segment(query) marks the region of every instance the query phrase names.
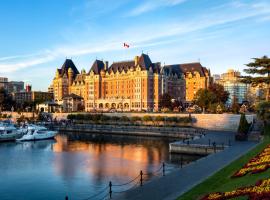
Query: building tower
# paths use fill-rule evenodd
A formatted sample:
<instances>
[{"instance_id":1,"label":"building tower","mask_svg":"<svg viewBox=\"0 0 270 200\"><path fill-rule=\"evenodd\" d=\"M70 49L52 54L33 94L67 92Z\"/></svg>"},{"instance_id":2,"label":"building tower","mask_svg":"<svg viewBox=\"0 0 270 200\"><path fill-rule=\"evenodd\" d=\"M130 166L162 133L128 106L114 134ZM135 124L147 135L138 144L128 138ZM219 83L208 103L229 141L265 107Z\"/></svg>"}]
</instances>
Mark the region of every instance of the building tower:
<instances>
[{"instance_id":1,"label":"building tower","mask_svg":"<svg viewBox=\"0 0 270 200\"><path fill-rule=\"evenodd\" d=\"M68 72L68 85L69 95L71 92L71 86L73 82L74 73L71 67L70 69L69 67Z\"/></svg>"}]
</instances>

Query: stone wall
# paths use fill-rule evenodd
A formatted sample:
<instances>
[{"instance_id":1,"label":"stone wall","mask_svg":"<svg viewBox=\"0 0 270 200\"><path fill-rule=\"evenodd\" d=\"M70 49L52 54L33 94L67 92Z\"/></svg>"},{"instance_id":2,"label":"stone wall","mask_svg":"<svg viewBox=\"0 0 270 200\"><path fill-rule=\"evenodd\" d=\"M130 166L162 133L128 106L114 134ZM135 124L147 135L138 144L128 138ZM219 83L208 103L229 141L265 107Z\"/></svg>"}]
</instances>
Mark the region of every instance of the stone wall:
<instances>
[{"instance_id":1,"label":"stone wall","mask_svg":"<svg viewBox=\"0 0 270 200\"><path fill-rule=\"evenodd\" d=\"M193 119L193 125L194 127L203 128L211 130L219 130L232 131L236 131L238 127L240 119L240 115L232 114L191 114L191 115ZM118 117L125 116L130 117L137 116L142 117L145 115L156 116L179 117L184 117L188 116L188 114L168 113L104 113L105 115L114 116L120 116ZM66 119L68 113L54 113L52 118L55 118L59 120L62 119ZM256 116L252 114L250 115L246 115L248 122L251 122ZM22 113L26 116L27 116L31 117L33 113ZM14 112L13 115L19 116L18 114Z\"/></svg>"},{"instance_id":2,"label":"stone wall","mask_svg":"<svg viewBox=\"0 0 270 200\"><path fill-rule=\"evenodd\" d=\"M237 131L240 119L240 115L232 114L191 114L193 121L193 126L196 127L203 128L211 130L218 130L233 131ZM142 113L111 113L107 115L115 115L120 116L125 115L129 117L135 116L139 116L141 117L145 115L158 116L158 115L170 117L186 117L189 115L187 114L177 114L157 113L150 113L152 114L146 113L148 114ZM247 120L249 123L252 122L255 115L246 115Z\"/></svg>"}]
</instances>

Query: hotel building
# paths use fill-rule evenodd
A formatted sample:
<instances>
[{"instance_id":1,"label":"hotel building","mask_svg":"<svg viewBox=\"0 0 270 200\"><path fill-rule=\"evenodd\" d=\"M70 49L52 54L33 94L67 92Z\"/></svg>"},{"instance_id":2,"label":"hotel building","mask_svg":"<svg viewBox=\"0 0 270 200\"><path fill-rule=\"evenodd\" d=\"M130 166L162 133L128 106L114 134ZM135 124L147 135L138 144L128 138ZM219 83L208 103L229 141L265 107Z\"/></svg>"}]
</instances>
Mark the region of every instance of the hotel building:
<instances>
[{"instance_id":1,"label":"hotel building","mask_svg":"<svg viewBox=\"0 0 270 200\"><path fill-rule=\"evenodd\" d=\"M142 54L136 57L132 60L112 63L109 67L109 62L104 62L96 59L87 73L84 69L80 73L70 58L66 60L61 68L56 70L55 76L53 80L53 89L55 101L62 105L64 97L73 94L77 95L83 98L84 105L86 111L99 110L107 111L113 109L124 111L158 110L160 107L160 96L165 93L169 93L173 98L183 102L186 100L193 100L194 94L198 89L208 87L210 80L210 72L198 63L171 65L161 66L160 62L153 63L147 54ZM189 87L193 88L186 89L186 85Z\"/></svg>"}]
</instances>

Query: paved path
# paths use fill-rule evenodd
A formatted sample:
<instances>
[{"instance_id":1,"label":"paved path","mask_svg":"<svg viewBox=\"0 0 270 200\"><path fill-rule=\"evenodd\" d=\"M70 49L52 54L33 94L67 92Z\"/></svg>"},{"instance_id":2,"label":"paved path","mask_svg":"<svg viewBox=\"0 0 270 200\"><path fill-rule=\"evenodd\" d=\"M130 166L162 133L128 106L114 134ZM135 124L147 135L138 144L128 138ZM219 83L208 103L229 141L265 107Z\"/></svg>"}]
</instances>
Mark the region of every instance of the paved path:
<instances>
[{"instance_id":1,"label":"paved path","mask_svg":"<svg viewBox=\"0 0 270 200\"><path fill-rule=\"evenodd\" d=\"M177 169L164 177L157 178L150 182L145 183L143 187L138 187L123 194L119 195L113 194L113 199L122 200L126 199L127 200L171 200L175 199L181 195L213 174L236 159L243 155L249 150L255 147L259 143L251 142L238 142L232 141L232 146L231 146L220 152L215 154L212 154L197 161L185 166L181 169ZM217 136L216 140L222 138L226 139L226 135L231 138L233 133L226 133L224 132L222 137ZM204 141L208 142L207 136ZM211 135L212 134L216 135L212 131ZM203 141L199 139L198 141Z\"/></svg>"}]
</instances>

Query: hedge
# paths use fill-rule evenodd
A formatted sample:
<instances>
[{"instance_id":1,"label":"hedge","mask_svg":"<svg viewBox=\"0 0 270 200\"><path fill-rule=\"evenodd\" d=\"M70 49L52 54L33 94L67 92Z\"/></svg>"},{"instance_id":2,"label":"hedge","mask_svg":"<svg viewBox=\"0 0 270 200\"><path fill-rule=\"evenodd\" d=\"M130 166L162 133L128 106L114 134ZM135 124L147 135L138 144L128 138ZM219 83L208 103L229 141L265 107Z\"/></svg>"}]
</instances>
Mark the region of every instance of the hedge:
<instances>
[{"instance_id":1,"label":"hedge","mask_svg":"<svg viewBox=\"0 0 270 200\"><path fill-rule=\"evenodd\" d=\"M108 121L122 121L126 122L133 121L131 122L142 121L149 121L164 122L183 123L190 123L192 122L192 118L190 117L169 117L157 116L155 117L147 115L143 116L144 117L135 116L128 118L130 117L124 116L120 117L116 116L109 116L101 114L69 114L67 117L67 119L72 120L86 120L98 122L99 121L103 122Z\"/></svg>"}]
</instances>

